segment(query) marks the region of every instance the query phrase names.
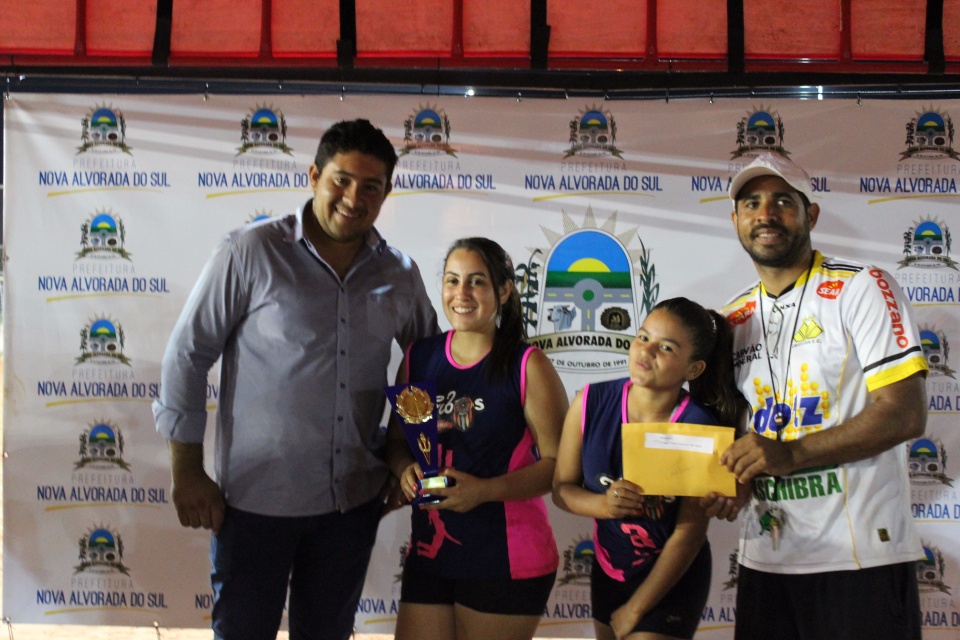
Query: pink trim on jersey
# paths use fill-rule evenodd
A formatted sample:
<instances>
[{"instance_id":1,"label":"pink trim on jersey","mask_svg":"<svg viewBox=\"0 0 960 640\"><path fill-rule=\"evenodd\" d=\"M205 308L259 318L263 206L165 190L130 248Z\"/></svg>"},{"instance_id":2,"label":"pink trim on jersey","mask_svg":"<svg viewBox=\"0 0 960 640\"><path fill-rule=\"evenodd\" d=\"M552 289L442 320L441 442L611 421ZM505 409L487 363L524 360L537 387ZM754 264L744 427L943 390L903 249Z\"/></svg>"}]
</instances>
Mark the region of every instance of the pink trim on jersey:
<instances>
[{"instance_id":1,"label":"pink trim on jersey","mask_svg":"<svg viewBox=\"0 0 960 640\"><path fill-rule=\"evenodd\" d=\"M606 575L613 579L622 582L626 581L623 571L614 568L610 561L609 554L600 544L597 533L597 525L595 519L594 524L594 533L593 537L595 550L595 558Z\"/></svg>"},{"instance_id":2,"label":"pink trim on jersey","mask_svg":"<svg viewBox=\"0 0 960 640\"><path fill-rule=\"evenodd\" d=\"M675 408L672 413L668 422L675 423L686 408L690 401L690 397L689 393L681 389L682 399ZM629 390L632 385L632 381L627 380L624 385L622 396L622 423L629 423L628 406L628 394ZM581 428L583 431L585 420L585 409ZM584 400L584 408L586 405L585 398Z\"/></svg>"},{"instance_id":3,"label":"pink trim on jersey","mask_svg":"<svg viewBox=\"0 0 960 640\"><path fill-rule=\"evenodd\" d=\"M590 385L588 384L584 386L581 399L581 437L585 432L586 423L587 413L586 415L587 407L587 399Z\"/></svg>"},{"instance_id":4,"label":"pink trim on jersey","mask_svg":"<svg viewBox=\"0 0 960 640\"><path fill-rule=\"evenodd\" d=\"M690 401L690 397L689 393L685 393L683 398L674 410L669 421L674 424L679 418L686 408Z\"/></svg>"},{"instance_id":5,"label":"pink trim on jersey","mask_svg":"<svg viewBox=\"0 0 960 640\"><path fill-rule=\"evenodd\" d=\"M451 348L453 335L456 331L452 330L447 333L445 344L445 356L449 364L453 367L460 370L468 370L477 364L482 358L476 362L466 365L462 365L456 362L452 354ZM483 356L489 355L489 352Z\"/></svg>"},{"instance_id":6,"label":"pink trim on jersey","mask_svg":"<svg viewBox=\"0 0 960 640\"><path fill-rule=\"evenodd\" d=\"M520 400L521 406L525 406L526 392L526 377L528 360L532 352L538 347L530 346L524 353L521 360L520 379Z\"/></svg>"},{"instance_id":7,"label":"pink trim on jersey","mask_svg":"<svg viewBox=\"0 0 960 640\"><path fill-rule=\"evenodd\" d=\"M629 390L632 385L632 381L628 379L625 383L622 390L622 402L621 400L622 423L629 423L628 404L628 396Z\"/></svg>"},{"instance_id":8,"label":"pink trim on jersey","mask_svg":"<svg viewBox=\"0 0 960 640\"><path fill-rule=\"evenodd\" d=\"M550 531L549 518L543 498L538 497L526 500L504 501L504 507L506 526L506 537L512 579L523 579L541 576L556 570L559 564L559 556L555 544L545 544L543 538L545 530ZM509 464L508 473L535 463L537 459L534 453L536 443L532 433L528 427L514 451ZM521 407L525 404L526 392L527 362L535 347L531 346L524 353L521 360L520 381Z\"/></svg>"},{"instance_id":9,"label":"pink trim on jersey","mask_svg":"<svg viewBox=\"0 0 960 640\"><path fill-rule=\"evenodd\" d=\"M512 579L526 579L545 575L557 569L559 562L557 547L553 538L546 506L543 498L539 496L531 499L506 501L503 503L506 523L506 538ZM508 468L508 473L535 463L537 459L534 453L535 441L532 433L528 427L523 437L514 450ZM549 532L549 539L544 539Z\"/></svg>"}]
</instances>

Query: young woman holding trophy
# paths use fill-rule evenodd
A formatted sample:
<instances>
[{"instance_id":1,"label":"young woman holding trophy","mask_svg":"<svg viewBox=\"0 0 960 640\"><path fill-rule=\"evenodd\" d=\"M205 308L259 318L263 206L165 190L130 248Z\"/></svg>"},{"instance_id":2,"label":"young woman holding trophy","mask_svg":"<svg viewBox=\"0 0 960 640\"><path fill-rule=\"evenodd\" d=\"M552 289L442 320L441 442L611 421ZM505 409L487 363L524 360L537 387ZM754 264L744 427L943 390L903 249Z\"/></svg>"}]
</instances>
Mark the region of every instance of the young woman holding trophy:
<instances>
[{"instance_id":1,"label":"young woman holding trophy","mask_svg":"<svg viewBox=\"0 0 960 640\"><path fill-rule=\"evenodd\" d=\"M442 307L452 331L416 342L408 350L398 372L397 386L387 392L396 411L388 431L388 463L407 498L413 502L411 542L405 559L396 633L397 640L463 640L482 639L525 640L533 637L554 582L559 556L542 496L550 490L564 414L568 405L567 394L549 359L538 349L526 343L512 261L501 246L485 237L456 240L446 255L442 283Z\"/></svg>"}]
</instances>

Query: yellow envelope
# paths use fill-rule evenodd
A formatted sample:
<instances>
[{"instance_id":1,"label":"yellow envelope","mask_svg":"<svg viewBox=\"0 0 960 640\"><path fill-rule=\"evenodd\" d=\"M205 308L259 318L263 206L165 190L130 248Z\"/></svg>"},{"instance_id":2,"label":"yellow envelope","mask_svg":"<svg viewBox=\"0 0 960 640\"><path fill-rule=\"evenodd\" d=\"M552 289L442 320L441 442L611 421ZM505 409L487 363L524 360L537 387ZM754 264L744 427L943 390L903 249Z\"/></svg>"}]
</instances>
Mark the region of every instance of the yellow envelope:
<instances>
[{"instance_id":1,"label":"yellow envelope","mask_svg":"<svg viewBox=\"0 0 960 640\"><path fill-rule=\"evenodd\" d=\"M735 428L679 423L623 423L622 430L623 469L624 478L639 485L647 495L702 496L714 491L727 496L736 496L736 482L734 474L719 464L719 456L733 443Z\"/></svg>"}]
</instances>

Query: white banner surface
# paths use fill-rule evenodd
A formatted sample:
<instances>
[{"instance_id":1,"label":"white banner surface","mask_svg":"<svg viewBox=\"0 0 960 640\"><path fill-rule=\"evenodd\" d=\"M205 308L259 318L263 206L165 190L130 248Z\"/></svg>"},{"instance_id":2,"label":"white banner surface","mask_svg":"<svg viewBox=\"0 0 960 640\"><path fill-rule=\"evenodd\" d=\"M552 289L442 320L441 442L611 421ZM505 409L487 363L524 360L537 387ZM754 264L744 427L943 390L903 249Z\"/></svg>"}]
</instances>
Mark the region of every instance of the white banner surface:
<instances>
[{"instance_id":1,"label":"white banner surface","mask_svg":"<svg viewBox=\"0 0 960 640\"><path fill-rule=\"evenodd\" d=\"M960 100L923 104L906 101L825 101L728 99L660 102L559 101L409 96L123 96L14 94L5 106L5 314L3 614L13 622L198 627L209 626L208 535L180 527L170 502L167 446L155 432L149 403L158 395L160 359L170 330L207 256L223 233L260 217L289 213L310 196L306 176L321 132L336 120L365 117L384 129L401 154L391 193L377 226L389 242L416 258L439 309L439 270L447 247L455 238L484 234L503 244L519 269L530 334L556 364L570 395L585 383L626 375L626 349L647 310L658 300L683 295L715 308L757 278L731 227L726 187L733 174L763 148L787 153L809 171L822 212L813 245L825 253L873 262L892 272L914 305L931 371L927 384L931 412L925 436L903 447L911 462L913 507L927 554L919 569L925 638L960 637L960 608L951 591L960 586L960 504L946 452L960 448L960 390L948 345L960 332L960 277L952 253L950 229L960 227L959 165L952 116L960 116ZM592 522L550 508L562 564L538 634L549 637L592 637L588 577L593 555ZM410 529L407 510L384 519L356 622L361 633L391 633L398 608L400 563ZM712 522L713 582L698 638L732 638L738 525ZM219 392L214 371L207 392L212 416Z\"/></svg>"}]
</instances>

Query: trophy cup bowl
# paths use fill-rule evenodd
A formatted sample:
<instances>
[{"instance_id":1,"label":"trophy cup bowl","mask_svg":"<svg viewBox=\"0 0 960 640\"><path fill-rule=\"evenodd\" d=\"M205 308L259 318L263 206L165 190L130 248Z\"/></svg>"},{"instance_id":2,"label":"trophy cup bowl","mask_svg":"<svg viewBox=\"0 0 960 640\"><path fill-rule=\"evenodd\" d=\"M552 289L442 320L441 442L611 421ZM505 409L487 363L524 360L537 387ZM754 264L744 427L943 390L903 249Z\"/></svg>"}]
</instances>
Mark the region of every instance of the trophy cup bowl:
<instances>
[{"instance_id":1,"label":"trophy cup bowl","mask_svg":"<svg viewBox=\"0 0 960 640\"><path fill-rule=\"evenodd\" d=\"M436 407L432 399L434 396L432 383L416 383L389 387L385 390L392 407L399 418L401 427L411 451L423 474L423 478L417 481L418 488L423 491L451 486L448 477L440 475L439 458L439 445L437 424ZM413 501L414 506L439 503L445 498L427 493L418 495Z\"/></svg>"}]
</instances>

